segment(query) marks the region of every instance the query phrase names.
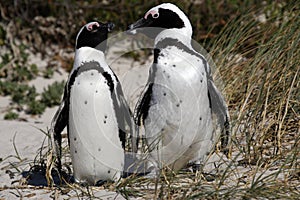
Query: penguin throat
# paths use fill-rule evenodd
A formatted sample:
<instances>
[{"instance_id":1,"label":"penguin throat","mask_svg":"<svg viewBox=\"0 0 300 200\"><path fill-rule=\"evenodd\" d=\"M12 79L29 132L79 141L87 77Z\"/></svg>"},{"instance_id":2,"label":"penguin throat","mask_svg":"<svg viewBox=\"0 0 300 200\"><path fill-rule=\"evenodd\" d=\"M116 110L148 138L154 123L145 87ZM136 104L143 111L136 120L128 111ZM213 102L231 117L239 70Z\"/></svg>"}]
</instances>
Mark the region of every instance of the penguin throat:
<instances>
[{"instance_id":1,"label":"penguin throat","mask_svg":"<svg viewBox=\"0 0 300 200\"><path fill-rule=\"evenodd\" d=\"M189 46L177 39L171 38L165 38L156 43L156 44L154 48L154 63L158 63L157 62L156 58L157 59L160 53L161 49L165 49L168 47L172 47L172 46L177 48L178 49L190 54L191 55L198 57L204 63L206 63L206 61L201 54L200 54L194 50L191 46L191 43ZM208 72L207 70L207 74L209 74ZM206 67L205 69L207 69Z\"/></svg>"},{"instance_id":2,"label":"penguin throat","mask_svg":"<svg viewBox=\"0 0 300 200\"><path fill-rule=\"evenodd\" d=\"M75 54L75 58L73 67L73 71L75 70L83 63L94 61L98 61L100 62L105 60L104 53L101 51L94 48L88 47L81 47L81 48L76 50Z\"/></svg>"},{"instance_id":3,"label":"penguin throat","mask_svg":"<svg viewBox=\"0 0 300 200\"><path fill-rule=\"evenodd\" d=\"M171 38L181 42L182 43L191 48L192 48L191 43L191 34L190 34L183 28L181 29L167 29L160 32L156 37L154 42L156 47L158 43L159 43L167 38Z\"/></svg>"}]
</instances>

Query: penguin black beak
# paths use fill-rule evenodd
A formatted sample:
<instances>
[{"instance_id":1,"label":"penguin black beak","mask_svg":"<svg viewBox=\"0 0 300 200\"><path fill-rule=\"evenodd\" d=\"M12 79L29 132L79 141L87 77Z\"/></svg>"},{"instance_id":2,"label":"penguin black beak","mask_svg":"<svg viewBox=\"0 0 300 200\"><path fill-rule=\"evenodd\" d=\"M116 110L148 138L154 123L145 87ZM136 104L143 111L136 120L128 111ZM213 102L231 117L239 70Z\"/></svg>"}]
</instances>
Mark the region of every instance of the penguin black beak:
<instances>
[{"instance_id":1,"label":"penguin black beak","mask_svg":"<svg viewBox=\"0 0 300 200\"><path fill-rule=\"evenodd\" d=\"M137 30L135 30L141 28L145 27L149 27L152 24L153 20L149 18L148 19L142 18L140 19L134 23L128 26L127 33L130 34L136 34L137 32Z\"/></svg>"},{"instance_id":2,"label":"penguin black beak","mask_svg":"<svg viewBox=\"0 0 300 200\"><path fill-rule=\"evenodd\" d=\"M109 22L104 25L107 27L108 32L111 32L114 28L115 26L116 25L111 22Z\"/></svg>"}]
</instances>

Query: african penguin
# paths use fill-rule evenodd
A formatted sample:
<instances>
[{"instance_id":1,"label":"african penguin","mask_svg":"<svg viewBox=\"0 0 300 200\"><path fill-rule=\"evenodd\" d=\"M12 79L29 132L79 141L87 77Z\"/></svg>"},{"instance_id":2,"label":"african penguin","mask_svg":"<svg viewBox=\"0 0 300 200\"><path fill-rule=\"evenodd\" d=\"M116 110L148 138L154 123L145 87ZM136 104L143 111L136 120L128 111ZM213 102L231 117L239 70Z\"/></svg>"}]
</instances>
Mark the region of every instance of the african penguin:
<instances>
[{"instance_id":1,"label":"african penguin","mask_svg":"<svg viewBox=\"0 0 300 200\"><path fill-rule=\"evenodd\" d=\"M124 164L124 151L126 139L126 129L131 135L133 130L131 115L129 108L125 100L122 89L117 77L105 61L104 53L106 48L106 42L108 34L114 26L112 23L103 23L95 21L87 24L82 27L77 36L76 41L75 56L73 68L66 83L63 98L61 104L53 118L51 125L51 129L54 135L54 139L56 148L58 169L61 170L61 132L67 126L69 144L75 181L86 184L93 185L100 181L117 181L121 176Z\"/></svg>"},{"instance_id":2,"label":"african penguin","mask_svg":"<svg viewBox=\"0 0 300 200\"><path fill-rule=\"evenodd\" d=\"M150 9L143 18L128 26L128 32L132 34L141 33L149 37L154 39L154 60L152 66L150 67L148 81L143 93L136 106L135 111L135 121L138 126L144 126L146 139L150 153L149 166L157 171L166 165L173 170L178 170L184 167L189 163L193 163L199 166L204 160L213 148L215 143L218 138L214 137L212 119L212 113L215 113L222 130L221 135L221 144L224 152L227 154L230 137L228 108L222 95L214 84L209 65L204 56L194 50L191 44L192 38L192 27L190 22L186 15L176 6L170 3L164 3Z\"/></svg>"}]
</instances>

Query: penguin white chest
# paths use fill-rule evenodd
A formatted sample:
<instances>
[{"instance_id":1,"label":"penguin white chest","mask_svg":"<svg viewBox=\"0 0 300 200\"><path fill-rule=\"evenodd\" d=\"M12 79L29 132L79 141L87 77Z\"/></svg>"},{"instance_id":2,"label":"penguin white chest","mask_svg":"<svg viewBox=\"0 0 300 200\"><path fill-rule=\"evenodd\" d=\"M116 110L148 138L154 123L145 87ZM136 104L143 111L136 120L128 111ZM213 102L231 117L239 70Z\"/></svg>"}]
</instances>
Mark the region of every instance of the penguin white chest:
<instances>
[{"instance_id":1,"label":"penguin white chest","mask_svg":"<svg viewBox=\"0 0 300 200\"><path fill-rule=\"evenodd\" d=\"M82 72L76 77L70 90L69 113L69 137L71 154L75 180L81 182L87 182L90 184L94 184L100 180L116 180L120 178L124 163L124 153L121 144L115 110L113 106L113 101L111 97L111 93L108 81L98 70L90 70Z\"/></svg>"},{"instance_id":2,"label":"penguin white chest","mask_svg":"<svg viewBox=\"0 0 300 200\"><path fill-rule=\"evenodd\" d=\"M196 156L198 157L198 153L199 149L208 149L205 151L210 151L210 148L201 148L206 142L210 140L210 136L212 131L211 122L211 114L207 90L207 81L205 71L202 61L191 55L179 51L177 54L167 54L167 52L163 52L165 56L158 59L158 64L153 64L153 76L152 96L148 113L148 117L145 121L146 132L148 140L148 143L161 145L159 152L153 151L152 153L153 157L161 162L170 166L174 169L179 169ZM197 144L197 147L193 147Z\"/></svg>"}]
</instances>

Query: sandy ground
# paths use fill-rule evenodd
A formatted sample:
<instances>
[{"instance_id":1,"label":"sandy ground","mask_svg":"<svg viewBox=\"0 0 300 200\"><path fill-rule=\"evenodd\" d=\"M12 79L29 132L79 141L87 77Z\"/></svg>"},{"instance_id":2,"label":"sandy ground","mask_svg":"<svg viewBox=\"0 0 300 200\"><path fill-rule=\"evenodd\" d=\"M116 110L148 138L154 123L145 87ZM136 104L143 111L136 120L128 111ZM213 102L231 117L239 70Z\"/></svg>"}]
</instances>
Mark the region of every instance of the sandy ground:
<instances>
[{"instance_id":1,"label":"sandy ground","mask_svg":"<svg viewBox=\"0 0 300 200\"><path fill-rule=\"evenodd\" d=\"M28 173L28 171L33 164L36 157L45 139L45 134L40 129L46 131L49 126L53 114L56 110L56 108L51 108L46 111L41 118L29 120L28 122L10 121L1 120L0 123L1 130L0 131L1 136L0 139L1 147L0 152L1 158L0 169L0 199L52 199L69 199L88 198L88 195L82 194L82 190L78 189L69 190L65 192L55 187L51 188L47 187L45 177L39 173L33 175L33 179L24 185L23 183ZM103 199L124 199L123 197L115 192L109 191L102 188L93 187L89 189L93 196Z\"/></svg>"}]
</instances>

